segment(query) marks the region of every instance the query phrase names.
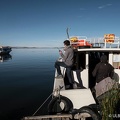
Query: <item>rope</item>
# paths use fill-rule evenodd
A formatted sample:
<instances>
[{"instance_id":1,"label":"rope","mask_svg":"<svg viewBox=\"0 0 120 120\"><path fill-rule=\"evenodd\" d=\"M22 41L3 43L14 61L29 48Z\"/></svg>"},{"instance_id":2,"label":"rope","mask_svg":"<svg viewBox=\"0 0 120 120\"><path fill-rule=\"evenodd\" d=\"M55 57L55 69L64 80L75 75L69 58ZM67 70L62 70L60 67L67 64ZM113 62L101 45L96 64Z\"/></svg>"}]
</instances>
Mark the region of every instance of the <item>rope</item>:
<instances>
[{"instance_id":1,"label":"rope","mask_svg":"<svg viewBox=\"0 0 120 120\"><path fill-rule=\"evenodd\" d=\"M53 91L48 97L38 109L34 112L32 116L34 116L41 108L51 96L52 94L53 96ZM64 86L59 86L59 93L60 91L63 87ZM64 75L65 68L63 69L63 73ZM59 94L60 96L60 93Z\"/></svg>"},{"instance_id":2,"label":"rope","mask_svg":"<svg viewBox=\"0 0 120 120\"><path fill-rule=\"evenodd\" d=\"M49 96L43 103L34 113L32 116L34 116L40 109L46 102L51 96L53 93L53 91Z\"/></svg>"}]
</instances>

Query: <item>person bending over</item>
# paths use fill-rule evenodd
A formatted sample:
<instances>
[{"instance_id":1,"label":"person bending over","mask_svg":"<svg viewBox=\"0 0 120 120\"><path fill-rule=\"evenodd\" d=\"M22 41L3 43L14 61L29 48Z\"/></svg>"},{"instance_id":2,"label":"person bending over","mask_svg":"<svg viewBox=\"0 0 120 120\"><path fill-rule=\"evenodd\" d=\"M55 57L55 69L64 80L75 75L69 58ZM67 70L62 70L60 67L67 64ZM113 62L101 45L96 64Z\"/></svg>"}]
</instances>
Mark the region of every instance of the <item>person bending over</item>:
<instances>
[{"instance_id":1,"label":"person bending over","mask_svg":"<svg viewBox=\"0 0 120 120\"><path fill-rule=\"evenodd\" d=\"M107 57L108 56L105 55L101 56L100 61L95 67L95 68L92 73L95 78L96 76L96 83L98 83L104 79L105 78L110 77L112 79L114 72L114 67L110 64L107 62Z\"/></svg>"},{"instance_id":2,"label":"person bending over","mask_svg":"<svg viewBox=\"0 0 120 120\"><path fill-rule=\"evenodd\" d=\"M93 69L93 73L92 73L95 78L96 76L96 84L94 88L95 92L95 94L94 94L97 99L95 99L99 102L97 103L101 103L102 98L101 96L103 95L108 91L115 85L115 81L112 79L114 74L114 67L110 64L107 62L107 56L105 55L103 55L100 60L100 62L96 65L94 71Z\"/></svg>"}]
</instances>

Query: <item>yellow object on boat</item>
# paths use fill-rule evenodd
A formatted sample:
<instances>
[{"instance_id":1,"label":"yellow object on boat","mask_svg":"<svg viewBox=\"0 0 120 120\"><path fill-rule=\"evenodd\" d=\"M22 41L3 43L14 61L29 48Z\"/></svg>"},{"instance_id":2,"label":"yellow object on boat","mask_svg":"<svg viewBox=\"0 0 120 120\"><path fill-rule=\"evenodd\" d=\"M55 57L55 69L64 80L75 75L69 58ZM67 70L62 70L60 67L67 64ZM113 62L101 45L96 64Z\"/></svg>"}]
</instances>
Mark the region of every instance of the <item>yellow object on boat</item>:
<instances>
[{"instance_id":1,"label":"yellow object on boat","mask_svg":"<svg viewBox=\"0 0 120 120\"><path fill-rule=\"evenodd\" d=\"M113 43L115 39L115 34L105 34L104 37L105 42L108 43Z\"/></svg>"},{"instance_id":2,"label":"yellow object on boat","mask_svg":"<svg viewBox=\"0 0 120 120\"><path fill-rule=\"evenodd\" d=\"M69 39L71 40L69 41L74 42L78 42L78 38L77 37L73 37Z\"/></svg>"}]
</instances>

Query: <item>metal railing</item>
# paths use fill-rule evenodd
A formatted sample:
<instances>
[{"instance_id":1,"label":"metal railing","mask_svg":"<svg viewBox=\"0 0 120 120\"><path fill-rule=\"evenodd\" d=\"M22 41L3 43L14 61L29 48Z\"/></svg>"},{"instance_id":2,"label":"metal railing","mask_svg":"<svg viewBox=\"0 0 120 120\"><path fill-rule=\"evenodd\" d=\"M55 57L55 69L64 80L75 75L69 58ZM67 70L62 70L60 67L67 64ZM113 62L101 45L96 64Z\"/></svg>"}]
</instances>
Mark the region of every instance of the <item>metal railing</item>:
<instances>
[{"instance_id":1,"label":"metal railing","mask_svg":"<svg viewBox=\"0 0 120 120\"><path fill-rule=\"evenodd\" d=\"M86 45L86 41L87 42L90 44L94 47L108 48L120 48L120 38L118 37L114 37L116 38L112 41L114 42L105 42L108 41L104 39L104 37L99 38L101 37L97 38L88 38L85 36L75 36L78 38L78 42L74 42L70 41L71 45L76 45L82 43L80 44Z\"/></svg>"}]
</instances>

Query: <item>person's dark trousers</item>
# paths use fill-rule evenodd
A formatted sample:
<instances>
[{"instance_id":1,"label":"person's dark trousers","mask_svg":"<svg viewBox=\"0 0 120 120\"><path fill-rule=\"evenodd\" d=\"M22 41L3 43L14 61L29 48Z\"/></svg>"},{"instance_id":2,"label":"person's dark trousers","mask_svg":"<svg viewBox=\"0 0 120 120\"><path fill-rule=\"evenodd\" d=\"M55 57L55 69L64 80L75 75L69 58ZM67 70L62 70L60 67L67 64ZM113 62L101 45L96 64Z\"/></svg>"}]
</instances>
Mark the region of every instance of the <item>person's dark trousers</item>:
<instances>
[{"instance_id":1,"label":"person's dark trousers","mask_svg":"<svg viewBox=\"0 0 120 120\"><path fill-rule=\"evenodd\" d=\"M81 79L81 73L80 75L81 70L76 70L77 79L78 79L80 87L83 88L83 86L84 88L83 83Z\"/></svg>"},{"instance_id":2,"label":"person's dark trousers","mask_svg":"<svg viewBox=\"0 0 120 120\"><path fill-rule=\"evenodd\" d=\"M61 75L61 71L60 66L67 68L66 69L67 76L69 80L69 83L72 84L73 84L73 82L71 72L71 67L73 66L68 66L63 62L56 61L55 64L55 68L57 69L57 73L60 75Z\"/></svg>"},{"instance_id":3,"label":"person's dark trousers","mask_svg":"<svg viewBox=\"0 0 120 120\"><path fill-rule=\"evenodd\" d=\"M72 79L71 67L73 66L67 66L66 69L67 76L69 80L69 83L72 84L74 83Z\"/></svg>"},{"instance_id":4,"label":"person's dark trousers","mask_svg":"<svg viewBox=\"0 0 120 120\"><path fill-rule=\"evenodd\" d=\"M66 64L63 62L56 61L55 63L55 67L57 70L58 75L62 75L61 71L60 66L65 67L66 67Z\"/></svg>"}]
</instances>

